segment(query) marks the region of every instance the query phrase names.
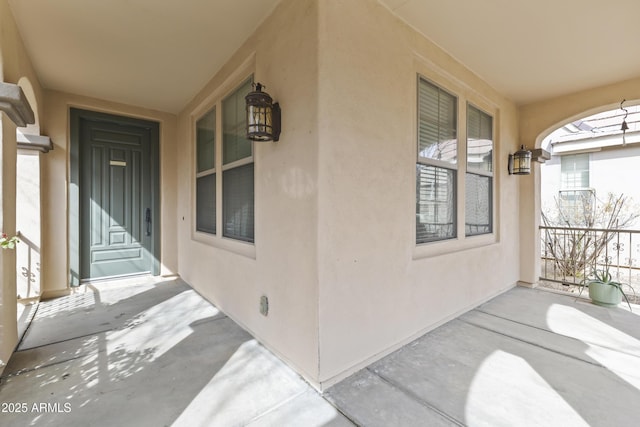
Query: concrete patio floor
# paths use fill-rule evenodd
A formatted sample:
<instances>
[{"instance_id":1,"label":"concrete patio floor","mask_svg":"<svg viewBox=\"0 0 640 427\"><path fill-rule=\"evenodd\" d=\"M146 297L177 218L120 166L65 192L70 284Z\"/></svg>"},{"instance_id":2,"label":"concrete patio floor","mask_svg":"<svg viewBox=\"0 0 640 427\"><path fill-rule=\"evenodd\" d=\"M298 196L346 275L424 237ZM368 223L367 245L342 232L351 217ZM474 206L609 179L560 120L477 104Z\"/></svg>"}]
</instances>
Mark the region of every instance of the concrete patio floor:
<instances>
[{"instance_id":1,"label":"concrete patio floor","mask_svg":"<svg viewBox=\"0 0 640 427\"><path fill-rule=\"evenodd\" d=\"M569 296L522 288L513 289L431 332L337 384L321 395L220 311L199 296L181 280L130 279L87 286L71 296L41 303L32 323L6 369L0 383L0 426L335 426L361 425L366 426L635 426L640 422L640 306L632 313L622 308L606 309Z\"/></svg>"},{"instance_id":2,"label":"concrete patio floor","mask_svg":"<svg viewBox=\"0 0 640 427\"><path fill-rule=\"evenodd\" d=\"M616 427L640 425L640 328L639 305L632 313L622 308L606 309L574 297L538 290L515 288L434 330L333 387L325 395L356 423L369 426L410 425L443 426L599 426Z\"/></svg>"},{"instance_id":3,"label":"concrete patio floor","mask_svg":"<svg viewBox=\"0 0 640 427\"><path fill-rule=\"evenodd\" d=\"M179 279L163 281L139 278L86 286L70 296L40 303L34 319L5 370L0 385L0 402L5 410L0 413L0 426L196 426L278 426L282 425L353 426L350 422L294 372L235 323ZM24 411L15 408L15 403L25 403Z\"/></svg>"}]
</instances>

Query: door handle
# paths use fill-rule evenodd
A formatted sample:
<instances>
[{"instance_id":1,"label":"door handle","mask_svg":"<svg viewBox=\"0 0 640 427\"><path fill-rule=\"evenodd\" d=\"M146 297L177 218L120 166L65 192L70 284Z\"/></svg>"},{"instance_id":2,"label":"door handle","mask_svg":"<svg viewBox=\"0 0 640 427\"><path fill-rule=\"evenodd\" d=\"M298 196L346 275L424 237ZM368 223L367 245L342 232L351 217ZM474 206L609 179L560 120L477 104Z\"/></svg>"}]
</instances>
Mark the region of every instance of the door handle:
<instances>
[{"instance_id":1,"label":"door handle","mask_svg":"<svg viewBox=\"0 0 640 427\"><path fill-rule=\"evenodd\" d=\"M151 234L151 212L150 208L146 208L145 216L146 228L146 236L150 236Z\"/></svg>"}]
</instances>

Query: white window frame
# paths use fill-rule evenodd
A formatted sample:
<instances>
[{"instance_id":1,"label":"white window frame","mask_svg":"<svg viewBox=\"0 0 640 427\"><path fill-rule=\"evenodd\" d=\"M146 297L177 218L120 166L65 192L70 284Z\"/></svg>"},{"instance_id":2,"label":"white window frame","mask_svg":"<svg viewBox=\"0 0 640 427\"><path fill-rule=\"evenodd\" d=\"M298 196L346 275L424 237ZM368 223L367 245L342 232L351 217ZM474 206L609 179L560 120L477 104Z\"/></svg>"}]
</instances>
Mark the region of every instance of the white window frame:
<instances>
[{"instance_id":1,"label":"white window frame","mask_svg":"<svg viewBox=\"0 0 640 427\"><path fill-rule=\"evenodd\" d=\"M257 209L255 205L256 190L255 169L255 146L252 146L252 154L250 158L244 158L223 166L223 130L222 101L249 79L254 79L255 58L252 54L234 73L229 76L208 96L204 98L198 106L193 109L190 115L192 172L191 199L191 236L192 240L250 258L255 259L256 255L255 243L229 238L223 236L223 180L222 176L225 170L254 162L254 224L257 214ZM215 107L216 114L215 163L214 168L216 172L216 235L196 230L196 184L197 158L196 121Z\"/></svg>"},{"instance_id":2,"label":"white window frame","mask_svg":"<svg viewBox=\"0 0 640 427\"><path fill-rule=\"evenodd\" d=\"M413 230L412 236L413 242L412 259L417 260L493 245L500 243L500 187L502 166L496 159L501 159L500 132L501 111L498 103L470 86L445 70L430 61L416 54L414 62L415 72L419 76L458 98L458 139L457 196L456 200L458 236L454 239L439 240L423 243L416 243L416 194L414 189L411 205L411 223ZM470 103L476 108L489 114L493 119L493 144L492 217L492 232L484 234L465 236L465 184L467 149L467 110L459 107ZM414 137L412 144L412 150L416 153L418 141L418 90L417 82L413 92L414 99L413 103L415 110L411 124ZM417 167L415 162L412 167Z\"/></svg>"}]
</instances>

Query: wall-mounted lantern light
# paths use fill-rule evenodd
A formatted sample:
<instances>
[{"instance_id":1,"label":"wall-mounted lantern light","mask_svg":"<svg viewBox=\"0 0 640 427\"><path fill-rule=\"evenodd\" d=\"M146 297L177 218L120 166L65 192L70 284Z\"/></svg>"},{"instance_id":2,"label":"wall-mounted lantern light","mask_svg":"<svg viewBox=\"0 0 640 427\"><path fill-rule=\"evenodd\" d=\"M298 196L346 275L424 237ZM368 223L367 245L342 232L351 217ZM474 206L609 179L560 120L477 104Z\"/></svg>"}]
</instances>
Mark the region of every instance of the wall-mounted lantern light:
<instances>
[{"instance_id":1,"label":"wall-mounted lantern light","mask_svg":"<svg viewBox=\"0 0 640 427\"><path fill-rule=\"evenodd\" d=\"M278 103L273 103L271 96L267 93L262 91L263 85L259 83L254 83L255 90L251 92L245 97L246 103L247 129L246 129L247 139L254 141L279 141L281 122L281 111Z\"/></svg>"},{"instance_id":2,"label":"wall-mounted lantern light","mask_svg":"<svg viewBox=\"0 0 640 427\"><path fill-rule=\"evenodd\" d=\"M623 133L622 142L623 145L626 145L626 140L625 136L626 132L629 128L626 119L628 115L628 110L624 108L622 106L626 99L622 99L624 100L620 103L620 109L622 109L625 113L625 115L622 122L621 129Z\"/></svg>"},{"instance_id":3,"label":"wall-mounted lantern light","mask_svg":"<svg viewBox=\"0 0 640 427\"><path fill-rule=\"evenodd\" d=\"M530 174L531 170L531 161L532 155L531 151L527 150L523 144L520 149L513 154L509 154L508 166L508 170L509 174L522 175L526 175Z\"/></svg>"}]
</instances>

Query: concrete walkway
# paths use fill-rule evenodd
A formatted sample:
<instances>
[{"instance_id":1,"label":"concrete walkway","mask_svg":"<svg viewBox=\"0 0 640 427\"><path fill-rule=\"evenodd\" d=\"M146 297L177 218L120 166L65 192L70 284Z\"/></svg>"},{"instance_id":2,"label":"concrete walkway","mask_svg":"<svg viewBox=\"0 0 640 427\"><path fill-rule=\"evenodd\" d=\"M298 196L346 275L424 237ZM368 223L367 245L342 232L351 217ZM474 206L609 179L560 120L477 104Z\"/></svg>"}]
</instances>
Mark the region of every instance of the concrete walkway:
<instances>
[{"instance_id":1,"label":"concrete walkway","mask_svg":"<svg viewBox=\"0 0 640 427\"><path fill-rule=\"evenodd\" d=\"M337 384L321 396L241 328L178 279L162 282L138 279L90 286L71 296L41 303L33 322L4 373L0 385L0 426L325 426L587 426L640 426L640 316L622 308L606 309L566 296L542 291L516 288L448 323Z\"/></svg>"},{"instance_id":2,"label":"concrete walkway","mask_svg":"<svg viewBox=\"0 0 640 427\"><path fill-rule=\"evenodd\" d=\"M640 316L640 306L635 306L633 314L621 308L607 309L573 297L537 290L515 288L435 330L347 379L329 390L325 395L356 423L368 426L422 425L429 426L594 426L619 427L640 425Z\"/></svg>"},{"instance_id":3,"label":"concrete walkway","mask_svg":"<svg viewBox=\"0 0 640 427\"><path fill-rule=\"evenodd\" d=\"M41 303L34 320L3 374L0 387L0 426L154 426L353 426L350 422L295 373L236 324L179 279L157 283L151 279L130 280L92 285L74 295Z\"/></svg>"}]
</instances>

